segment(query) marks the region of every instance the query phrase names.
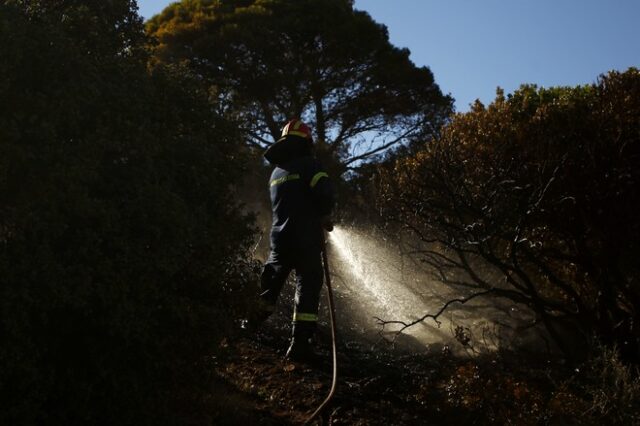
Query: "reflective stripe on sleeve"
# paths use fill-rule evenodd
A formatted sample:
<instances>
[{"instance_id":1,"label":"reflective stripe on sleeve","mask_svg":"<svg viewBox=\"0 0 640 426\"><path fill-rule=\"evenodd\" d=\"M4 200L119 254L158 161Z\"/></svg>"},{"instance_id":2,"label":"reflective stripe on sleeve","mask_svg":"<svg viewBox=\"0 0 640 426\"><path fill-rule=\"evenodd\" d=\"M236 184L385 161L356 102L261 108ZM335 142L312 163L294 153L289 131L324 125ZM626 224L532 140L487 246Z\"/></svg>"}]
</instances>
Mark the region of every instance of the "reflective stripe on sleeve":
<instances>
[{"instance_id":1,"label":"reflective stripe on sleeve","mask_svg":"<svg viewBox=\"0 0 640 426\"><path fill-rule=\"evenodd\" d=\"M295 312L293 318L294 321L300 321L317 322L318 320L318 316L317 314L305 313L301 313Z\"/></svg>"},{"instance_id":2,"label":"reflective stripe on sleeve","mask_svg":"<svg viewBox=\"0 0 640 426\"><path fill-rule=\"evenodd\" d=\"M315 186L322 177L329 177L327 173L325 172L319 172L315 174L311 180L310 185L311 188L315 187Z\"/></svg>"},{"instance_id":3,"label":"reflective stripe on sleeve","mask_svg":"<svg viewBox=\"0 0 640 426\"><path fill-rule=\"evenodd\" d=\"M289 130L287 134L288 135L293 135L298 136L303 138L307 138L309 136L305 133L300 131L290 130Z\"/></svg>"},{"instance_id":4,"label":"reflective stripe on sleeve","mask_svg":"<svg viewBox=\"0 0 640 426\"><path fill-rule=\"evenodd\" d=\"M270 181L270 186L273 186L281 184L288 181L296 180L300 179L300 175L298 174L289 174L291 175L284 176Z\"/></svg>"}]
</instances>

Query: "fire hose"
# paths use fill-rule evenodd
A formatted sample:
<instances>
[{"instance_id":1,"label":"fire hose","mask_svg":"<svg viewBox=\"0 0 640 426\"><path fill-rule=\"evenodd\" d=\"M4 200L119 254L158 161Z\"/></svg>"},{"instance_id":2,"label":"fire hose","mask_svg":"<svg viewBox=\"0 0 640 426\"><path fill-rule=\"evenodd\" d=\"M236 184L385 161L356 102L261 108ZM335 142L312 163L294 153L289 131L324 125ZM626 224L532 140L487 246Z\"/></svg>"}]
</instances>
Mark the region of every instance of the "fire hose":
<instances>
[{"instance_id":1,"label":"fire hose","mask_svg":"<svg viewBox=\"0 0 640 426\"><path fill-rule=\"evenodd\" d=\"M336 333L335 308L328 259L325 238L325 234L323 231L322 240L322 258L324 269L324 273L327 290L327 296L329 307L332 343L332 358L333 362L332 377L332 382L330 390L327 396L314 412L308 417L304 424L308 424L317 418L325 407L327 406L332 399L335 393L337 382L337 346Z\"/></svg>"}]
</instances>

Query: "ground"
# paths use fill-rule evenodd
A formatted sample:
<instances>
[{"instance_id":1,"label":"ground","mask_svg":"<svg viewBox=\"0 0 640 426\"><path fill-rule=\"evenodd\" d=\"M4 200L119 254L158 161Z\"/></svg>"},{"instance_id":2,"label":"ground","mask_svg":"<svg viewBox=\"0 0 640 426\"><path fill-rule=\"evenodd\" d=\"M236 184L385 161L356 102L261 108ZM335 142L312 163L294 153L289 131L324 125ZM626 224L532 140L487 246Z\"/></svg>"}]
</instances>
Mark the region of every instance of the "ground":
<instances>
[{"instance_id":1,"label":"ground","mask_svg":"<svg viewBox=\"0 0 640 426\"><path fill-rule=\"evenodd\" d=\"M525 358L521 355L503 353L481 359L466 357L455 357L447 351L437 354L399 353L388 347L366 347L348 342L339 345L339 380L336 396L317 424L348 425L423 425L512 424L517 425L550 424L593 424L581 414L593 408L592 401L569 388L576 377L576 369L557 360ZM217 392L224 395L216 424L236 424L277 425L302 424L327 395L331 382L330 343L325 329L320 331L319 350L326 360L325 365L313 367L284 360L283 353L287 344L286 331L273 326L238 339L224 341L222 354L216 362Z\"/></svg>"}]
</instances>

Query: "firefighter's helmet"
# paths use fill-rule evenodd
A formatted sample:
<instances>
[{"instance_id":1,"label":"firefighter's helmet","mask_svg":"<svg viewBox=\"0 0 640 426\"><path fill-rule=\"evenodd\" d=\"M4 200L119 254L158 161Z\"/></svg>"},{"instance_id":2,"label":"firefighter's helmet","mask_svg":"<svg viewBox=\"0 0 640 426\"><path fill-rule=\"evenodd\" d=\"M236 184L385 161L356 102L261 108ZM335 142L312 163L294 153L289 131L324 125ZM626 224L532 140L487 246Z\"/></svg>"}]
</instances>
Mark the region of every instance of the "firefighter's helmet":
<instances>
[{"instance_id":1,"label":"firefighter's helmet","mask_svg":"<svg viewBox=\"0 0 640 426\"><path fill-rule=\"evenodd\" d=\"M304 138L310 141L312 140L312 136L311 129L302 121L298 119L291 120L283 127L281 137L283 138L290 135Z\"/></svg>"}]
</instances>

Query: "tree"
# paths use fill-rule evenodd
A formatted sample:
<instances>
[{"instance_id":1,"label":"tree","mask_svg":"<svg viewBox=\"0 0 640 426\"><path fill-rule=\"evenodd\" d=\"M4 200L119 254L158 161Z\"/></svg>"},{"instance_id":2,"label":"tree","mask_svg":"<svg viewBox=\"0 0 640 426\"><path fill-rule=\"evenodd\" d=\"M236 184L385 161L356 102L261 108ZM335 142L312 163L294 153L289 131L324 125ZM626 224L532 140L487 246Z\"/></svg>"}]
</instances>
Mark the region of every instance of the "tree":
<instances>
[{"instance_id":1,"label":"tree","mask_svg":"<svg viewBox=\"0 0 640 426\"><path fill-rule=\"evenodd\" d=\"M338 174L388 149L415 139L425 141L436 134L452 110L452 98L442 95L428 67L417 68L409 59L409 51L391 46L385 26L374 22L367 13L353 9L352 1L344 0L186 0L171 5L147 23L147 32L158 41L153 54L162 63L186 63L211 86L211 95L218 98L220 108L244 124L249 143L262 148L278 139L282 124L292 117L299 117L313 125L320 155L338 162Z\"/></svg>"},{"instance_id":2,"label":"tree","mask_svg":"<svg viewBox=\"0 0 640 426\"><path fill-rule=\"evenodd\" d=\"M0 109L0 352L0 424L176 424L208 422L199 406L211 389L202 361L216 351L251 291L243 256L251 237L250 219L241 213L229 188L241 175L242 141L234 128L216 114L194 77L180 67L147 67L146 39L133 1L71 1L0 1L0 95L4 101Z\"/></svg>"},{"instance_id":3,"label":"tree","mask_svg":"<svg viewBox=\"0 0 640 426\"><path fill-rule=\"evenodd\" d=\"M582 87L541 89L525 85L506 99L501 92L488 108L478 102L469 113L457 115L439 138L416 155L403 159L382 172L381 201L389 218L418 235L423 244L420 253L421 259L433 267L438 279L464 290L466 297L476 295L506 297L531 309L545 325L560 347L571 352L558 328L559 324L570 325L585 336L596 336L609 346L617 346L628 360L636 360L640 349L638 327L640 303L639 271L635 260L640 253L640 227L637 217L640 177L637 166L640 156L640 72L633 68L623 73L613 72L601 77L597 84Z\"/></svg>"}]
</instances>

